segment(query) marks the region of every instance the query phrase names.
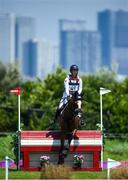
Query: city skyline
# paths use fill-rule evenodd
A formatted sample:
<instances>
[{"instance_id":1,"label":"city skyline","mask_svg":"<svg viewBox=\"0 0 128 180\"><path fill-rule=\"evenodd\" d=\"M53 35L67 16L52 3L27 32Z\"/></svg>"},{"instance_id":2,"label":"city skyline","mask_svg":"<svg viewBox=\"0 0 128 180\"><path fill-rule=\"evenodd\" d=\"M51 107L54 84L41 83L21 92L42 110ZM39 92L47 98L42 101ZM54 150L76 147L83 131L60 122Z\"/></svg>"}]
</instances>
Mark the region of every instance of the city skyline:
<instances>
[{"instance_id":1,"label":"city skyline","mask_svg":"<svg viewBox=\"0 0 128 180\"><path fill-rule=\"evenodd\" d=\"M56 47L52 46L53 45L45 41L37 40L35 32L35 19L30 17L17 16L13 14L0 14L0 62L7 65L8 63L16 64L18 68L21 75L25 77L29 76L32 77L37 76L41 78L46 76L48 73L53 71L56 67L57 62L58 62L55 50Z\"/></svg>"},{"instance_id":2,"label":"city skyline","mask_svg":"<svg viewBox=\"0 0 128 180\"><path fill-rule=\"evenodd\" d=\"M78 21L61 20L60 23L60 65L64 68L68 70L68 69L71 65L72 64L77 64L81 73L94 73L100 68L101 60L101 38L100 34L96 31L87 31L85 28L85 21Z\"/></svg>"},{"instance_id":3,"label":"city skyline","mask_svg":"<svg viewBox=\"0 0 128 180\"><path fill-rule=\"evenodd\" d=\"M126 0L35 0L0 0L0 13L13 13L17 15L24 16L26 16L35 18L36 22L36 30L37 38L41 38L56 44L60 43L59 42L59 20L62 19L70 19L72 20L81 19L86 21L86 26L87 30L97 30L97 15L98 11L102 11L106 9L114 10L114 11L122 9L123 10L128 10L128 1Z\"/></svg>"}]
</instances>

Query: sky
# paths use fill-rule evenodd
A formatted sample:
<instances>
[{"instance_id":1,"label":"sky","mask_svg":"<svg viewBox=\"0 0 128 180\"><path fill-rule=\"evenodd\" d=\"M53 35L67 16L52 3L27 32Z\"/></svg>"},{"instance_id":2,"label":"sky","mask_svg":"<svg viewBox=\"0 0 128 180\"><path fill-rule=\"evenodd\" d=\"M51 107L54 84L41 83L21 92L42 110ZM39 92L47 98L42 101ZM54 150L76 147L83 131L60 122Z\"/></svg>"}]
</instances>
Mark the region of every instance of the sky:
<instances>
[{"instance_id":1,"label":"sky","mask_svg":"<svg viewBox=\"0 0 128 180\"><path fill-rule=\"evenodd\" d=\"M0 0L0 13L14 13L17 15L34 17L36 21L36 38L43 39L47 41L51 42L55 44L58 44L59 40L59 22L58 24L59 19L71 19L69 20L81 19L86 21L86 26L87 30L97 30L97 12L102 11L106 9L110 9L115 11L120 9L128 11L128 0Z\"/></svg>"}]
</instances>

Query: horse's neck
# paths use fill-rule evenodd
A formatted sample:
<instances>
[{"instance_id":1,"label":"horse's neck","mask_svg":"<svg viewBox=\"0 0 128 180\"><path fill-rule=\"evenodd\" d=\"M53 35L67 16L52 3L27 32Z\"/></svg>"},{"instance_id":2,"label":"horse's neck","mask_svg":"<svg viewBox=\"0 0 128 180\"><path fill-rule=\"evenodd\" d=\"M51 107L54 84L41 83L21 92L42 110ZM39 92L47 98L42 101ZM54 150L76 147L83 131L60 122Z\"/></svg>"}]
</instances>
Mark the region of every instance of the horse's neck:
<instances>
[{"instance_id":1,"label":"horse's neck","mask_svg":"<svg viewBox=\"0 0 128 180\"><path fill-rule=\"evenodd\" d=\"M68 104L68 108L72 110L74 109L75 105L71 100Z\"/></svg>"},{"instance_id":2,"label":"horse's neck","mask_svg":"<svg viewBox=\"0 0 128 180\"><path fill-rule=\"evenodd\" d=\"M78 108L76 103L72 102L69 102L66 109L68 110L66 111L73 113L76 108Z\"/></svg>"}]
</instances>

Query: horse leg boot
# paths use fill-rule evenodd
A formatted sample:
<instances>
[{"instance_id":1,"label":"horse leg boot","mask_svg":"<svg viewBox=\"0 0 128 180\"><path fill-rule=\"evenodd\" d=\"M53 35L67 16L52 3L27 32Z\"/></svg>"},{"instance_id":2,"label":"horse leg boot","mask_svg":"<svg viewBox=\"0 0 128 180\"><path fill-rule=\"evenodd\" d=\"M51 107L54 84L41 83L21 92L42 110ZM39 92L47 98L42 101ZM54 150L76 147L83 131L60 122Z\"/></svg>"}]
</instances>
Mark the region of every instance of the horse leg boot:
<instances>
[{"instance_id":1,"label":"horse leg boot","mask_svg":"<svg viewBox=\"0 0 128 180\"><path fill-rule=\"evenodd\" d=\"M84 125L84 121L82 117L81 103L81 100L79 100L77 101L78 109L76 109L78 117L80 118L80 125L83 126Z\"/></svg>"}]
</instances>

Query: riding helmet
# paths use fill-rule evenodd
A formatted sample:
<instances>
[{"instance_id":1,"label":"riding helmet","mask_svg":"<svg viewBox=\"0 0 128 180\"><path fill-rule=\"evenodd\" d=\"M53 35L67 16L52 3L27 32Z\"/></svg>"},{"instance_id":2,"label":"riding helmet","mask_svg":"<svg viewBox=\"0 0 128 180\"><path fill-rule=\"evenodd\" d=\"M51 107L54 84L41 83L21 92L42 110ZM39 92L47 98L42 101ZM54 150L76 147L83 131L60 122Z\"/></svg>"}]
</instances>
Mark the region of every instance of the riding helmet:
<instances>
[{"instance_id":1,"label":"riding helmet","mask_svg":"<svg viewBox=\"0 0 128 180\"><path fill-rule=\"evenodd\" d=\"M77 65L71 65L70 68L70 72L72 72L72 70L80 71L79 70L79 69Z\"/></svg>"}]
</instances>

